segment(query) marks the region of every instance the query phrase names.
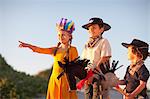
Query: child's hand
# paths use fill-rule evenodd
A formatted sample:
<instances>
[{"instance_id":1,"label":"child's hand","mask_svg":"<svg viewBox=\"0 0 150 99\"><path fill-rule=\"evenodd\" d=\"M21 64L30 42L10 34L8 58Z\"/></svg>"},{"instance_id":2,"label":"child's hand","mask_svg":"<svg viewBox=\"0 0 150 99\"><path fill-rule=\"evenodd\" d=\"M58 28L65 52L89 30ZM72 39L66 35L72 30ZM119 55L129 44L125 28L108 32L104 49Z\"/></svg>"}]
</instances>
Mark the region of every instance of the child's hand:
<instances>
[{"instance_id":1,"label":"child's hand","mask_svg":"<svg viewBox=\"0 0 150 99\"><path fill-rule=\"evenodd\" d=\"M127 93L126 96L127 97L129 98L127 99L135 99L135 96L132 94Z\"/></svg>"},{"instance_id":2,"label":"child's hand","mask_svg":"<svg viewBox=\"0 0 150 99\"><path fill-rule=\"evenodd\" d=\"M93 80L93 76L88 78L88 83L92 84Z\"/></svg>"},{"instance_id":3,"label":"child's hand","mask_svg":"<svg viewBox=\"0 0 150 99\"><path fill-rule=\"evenodd\" d=\"M20 41L18 42L20 43L19 46L20 48L25 47L29 47L31 45Z\"/></svg>"}]
</instances>

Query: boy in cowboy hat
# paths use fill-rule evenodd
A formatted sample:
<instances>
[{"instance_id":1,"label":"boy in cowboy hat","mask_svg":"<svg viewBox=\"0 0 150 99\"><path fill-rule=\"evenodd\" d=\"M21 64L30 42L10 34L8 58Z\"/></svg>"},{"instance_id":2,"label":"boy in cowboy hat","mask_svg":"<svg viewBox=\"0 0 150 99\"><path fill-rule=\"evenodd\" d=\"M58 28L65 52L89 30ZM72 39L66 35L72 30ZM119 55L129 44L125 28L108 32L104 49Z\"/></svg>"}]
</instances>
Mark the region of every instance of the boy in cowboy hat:
<instances>
[{"instance_id":1,"label":"boy in cowboy hat","mask_svg":"<svg viewBox=\"0 0 150 99\"><path fill-rule=\"evenodd\" d=\"M111 56L111 48L109 43L107 39L102 37L102 34L106 31L107 31L112 27L108 24L103 22L104 21L100 18L94 17L95 18L91 18L88 23L82 26L84 29L88 30L89 34L89 41L86 43L82 53L82 58L89 59L91 64L93 65L88 68L94 70L94 68L95 68L101 72L103 74L105 74L105 68L107 68L108 67L99 66L103 63L105 63L109 64L109 60ZM98 94L99 90L99 86L97 82L98 81L98 78L94 77L96 76L94 75L87 80L85 84L85 99L98 99L99 95ZM102 96L106 99L109 97L107 92ZM93 88L93 92L91 92L91 88L90 86L94 87ZM96 80L97 78L97 81Z\"/></svg>"},{"instance_id":2,"label":"boy in cowboy hat","mask_svg":"<svg viewBox=\"0 0 150 99\"><path fill-rule=\"evenodd\" d=\"M149 47L149 46L146 42L136 39L134 39L130 44L124 43L121 44L128 49L128 58L131 62L129 66L127 68L126 73L123 80L120 80L120 84L122 85L126 85L125 89L121 92L125 95L125 99L148 99L147 92L146 94L147 90L146 85L150 74L144 63L144 62L146 59L150 54L148 51ZM118 87L117 89L120 91L122 89Z\"/></svg>"}]
</instances>

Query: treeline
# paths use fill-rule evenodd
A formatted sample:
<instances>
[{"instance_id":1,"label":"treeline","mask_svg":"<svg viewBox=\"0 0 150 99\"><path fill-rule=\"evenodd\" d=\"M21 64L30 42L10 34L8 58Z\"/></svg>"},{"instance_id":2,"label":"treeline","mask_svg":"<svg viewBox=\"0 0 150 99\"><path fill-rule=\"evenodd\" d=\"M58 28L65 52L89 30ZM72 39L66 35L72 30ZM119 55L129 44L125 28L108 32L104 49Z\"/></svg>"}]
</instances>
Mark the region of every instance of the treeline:
<instances>
[{"instance_id":1,"label":"treeline","mask_svg":"<svg viewBox=\"0 0 150 99\"><path fill-rule=\"evenodd\" d=\"M41 72L42 76L39 74L36 76L34 76L28 75L23 72L18 72L13 69L10 65L8 65L4 58L0 55L0 99L31 99L37 97L39 95L46 95L47 86L49 75L50 69L49 69L45 71Z\"/></svg>"}]
</instances>

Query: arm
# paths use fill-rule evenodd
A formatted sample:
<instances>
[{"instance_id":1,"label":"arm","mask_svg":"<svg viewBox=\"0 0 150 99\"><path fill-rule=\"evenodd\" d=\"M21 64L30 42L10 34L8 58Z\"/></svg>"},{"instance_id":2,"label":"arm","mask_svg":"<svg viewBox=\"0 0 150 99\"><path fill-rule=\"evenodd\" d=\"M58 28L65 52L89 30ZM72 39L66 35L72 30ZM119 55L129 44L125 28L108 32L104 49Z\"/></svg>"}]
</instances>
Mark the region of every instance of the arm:
<instances>
[{"instance_id":1,"label":"arm","mask_svg":"<svg viewBox=\"0 0 150 99\"><path fill-rule=\"evenodd\" d=\"M129 97L135 97L145 88L146 84L146 82L145 82L141 80L140 79L140 84L130 95L129 93Z\"/></svg>"},{"instance_id":2,"label":"arm","mask_svg":"<svg viewBox=\"0 0 150 99\"><path fill-rule=\"evenodd\" d=\"M149 76L149 72L147 68L146 68L144 64L138 71L139 77L140 81L139 79L140 83L134 91L130 94L127 96L133 97L137 96L146 86Z\"/></svg>"},{"instance_id":3,"label":"arm","mask_svg":"<svg viewBox=\"0 0 150 99\"><path fill-rule=\"evenodd\" d=\"M119 80L118 83L119 84L115 87L113 88L115 89L119 92L125 95L126 95L125 91L121 88L120 87L119 85L124 85L128 82L125 80Z\"/></svg>"},{"instance_id":4,"label":"arm","mask_svg":"<svg viewBox=\"0 0 150 99\"><path fill-rule=\"evenodd\" d=\"M20 44L19 45L20 48L25 47L30 49L34 52L45 54L50 54L51 56L54 52L54 49L57 47L46 48L42 48L29 44L19 41Z\"/></svg>"},{"instance_id":5,"label":"arm","mask_svg":"<svg viewBox=\"0 0 150 99\"><path fill-rule=\"evenodd\" d=\"M126 95L126 94L123 89L119 87L119 85L114 88L116 90L122 94Z\"/></svg>"},{"instance_id":6,"label":"arm","mask_svg":"<svg viewBox=\"0 0 150 99\"><path fill-rule=\"evenodd\" d=\"M106 57L108 56L104 57L101 57L100 60L99 60L97 65L96 68L97 69L100 71L100 67L99 67L103 62L104 64L109 61L110 57L111 56Z\"/></svg>"},{"instance_id":7,"label":"arm","mask_svg":"<svg viewBox=\"0 0 150 99\"><path fill-rule=\"evenodd\" d=\"M121 85L126 85L127 83L127 81L125 80L119 80L118 84Z\"/></svg>"},{"instance_id":8,"label":"arm","mask_svg":"<svg viewBox=\"0 0 150 99\"><path fill-rule=\"evenodd\" d=\"M97 65L98 66L101 64L106 62L109 61L109 60L111 56L103 56L105 57L101 57Z\"/></svg>"},{"instance_id":9,"label":"arm","mask_svg":"<svg viewBox=\"0 0 150 99\"><path fill-rule=\"evenodd\" d=\"M111 57L111 47L107 39L103 39L103 40L102 44L99 45L100 55L100 59L97 64L97 67L101 65L103 63L105 63L109 61Z\"/></svg>"}]
</instances>

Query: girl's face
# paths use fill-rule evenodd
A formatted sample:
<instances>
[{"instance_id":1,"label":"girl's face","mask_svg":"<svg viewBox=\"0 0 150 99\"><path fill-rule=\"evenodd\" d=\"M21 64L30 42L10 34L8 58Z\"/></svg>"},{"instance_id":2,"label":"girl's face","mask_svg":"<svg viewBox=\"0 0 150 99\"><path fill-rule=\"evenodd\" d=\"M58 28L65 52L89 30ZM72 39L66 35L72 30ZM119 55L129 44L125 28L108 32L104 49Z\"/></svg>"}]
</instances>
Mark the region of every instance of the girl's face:
<instances>
[{"instance_id":1,"label":"girl's face","mask_svg":"<svg viewBox=\"0 0 150 99\"><path fill-rule=\"evenodd\" d=\"M130 46L128 48L128 52L127 56L128 54L128 59L131 60L133 60L137 58L137 55L133 53L133 49L132 48L134 47Z\"/></svg>"},{"instance_id":2,"label":"girl's face","mask_svg":"<svg viewBox=\"0 0 150 99\"><path fill-rule=\"evenodd\" d=\"M60 42L60 43L67 44L68 44L70 39L71 39L71 34L66 31L60 30L58 32L58 38Z\"/></svg>"},{"instance_id":3,"label":"girl's face","mask_svg":"<svg viewBox=\"0 0 150 99\"><path fill-rule=\"evenodd\" d=\"M94 24L88 27L90 28L88 28L89 30L88 29L90 36L91 37L96 37L100 35L102 32L103 34L104 28L100 28L98 24Z\"/></svg>"}]
</instances>

